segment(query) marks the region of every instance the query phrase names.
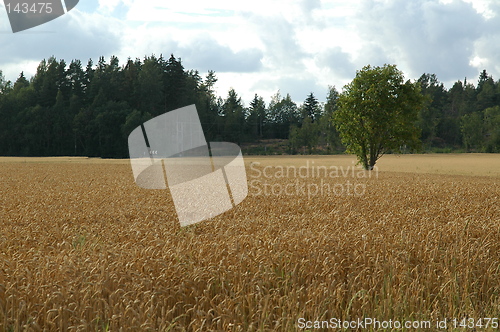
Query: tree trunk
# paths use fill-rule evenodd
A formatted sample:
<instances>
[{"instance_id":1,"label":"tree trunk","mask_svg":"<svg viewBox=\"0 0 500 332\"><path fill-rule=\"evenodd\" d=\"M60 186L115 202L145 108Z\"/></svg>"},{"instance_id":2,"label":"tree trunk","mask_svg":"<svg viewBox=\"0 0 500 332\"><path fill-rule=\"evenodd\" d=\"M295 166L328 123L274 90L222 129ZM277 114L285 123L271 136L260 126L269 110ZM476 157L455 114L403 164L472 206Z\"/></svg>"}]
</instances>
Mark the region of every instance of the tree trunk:
<instances>
[{"instance_id":1,"label":"tree trunk","mask_svg":"<svg viewBox=\"0 0 500 332\"><path fill-rule=\"evenodd\" d=\"M371 154L369 163L368 168L368 170L372 171L374 167L377 159L376 156L372 155Z\"/></svg>"},{"instance_id":2,"label":"tree trunk","mask_svg":"<svg viewBox=\"0 0 500 332\"><path fill-rule=\"evenodd\" d=\"M363 167L365 170L369 170L368 159L366 151L366 146L364 145L361 146L362 149L361 160Z\"/></svg>"}]
</instances>

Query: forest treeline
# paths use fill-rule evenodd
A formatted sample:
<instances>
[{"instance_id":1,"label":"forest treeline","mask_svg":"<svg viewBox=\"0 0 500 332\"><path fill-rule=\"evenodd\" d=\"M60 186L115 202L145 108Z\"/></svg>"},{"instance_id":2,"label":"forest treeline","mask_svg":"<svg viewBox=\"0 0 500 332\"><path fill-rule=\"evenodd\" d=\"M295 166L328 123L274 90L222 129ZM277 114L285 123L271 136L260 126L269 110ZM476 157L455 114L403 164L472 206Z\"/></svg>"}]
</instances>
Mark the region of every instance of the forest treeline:
<instances>
[{"instance_id":1,"label":"forest treeline","mask_svg":"<svg viewBox=\"0 0 500 332\"><path fill-rule=\"evenodd\" d=\"M153 55L141 59L129 59L122 66L115 55L107 61L101 56L96 64L90 59L84 68L80 60L72 60L70 64L52 57L40 63L34 76L28 80L22 72L14 83L5 80L0 70L0 156L84 156L110 158L128 158L127 137L132 130L153 117L186 105L196 104L207 141L228 141L240 144L261 142L271 139L287 139L287 153L338 153L344 151L331 120L339 94L335 87L330 87L324 103L320 103L312 91L301 104L295 103L289 94L283 95L278 91L267 105L262 96L255 95L249 105L245 105L234 89L230 89L226 96L217 96L213 90L218 78L211 70L203 78L197 70L185 70L180 59L172 55L167 59ZM448 91L434 74L423 74L419 80L427 105L420 112L418 123L424 150L491 152L500 152L500 83L483 71L475 85L467 81L457 81ZM257 152L268 153L271 151L257 148Z\"/></svg>"}]
</instances>

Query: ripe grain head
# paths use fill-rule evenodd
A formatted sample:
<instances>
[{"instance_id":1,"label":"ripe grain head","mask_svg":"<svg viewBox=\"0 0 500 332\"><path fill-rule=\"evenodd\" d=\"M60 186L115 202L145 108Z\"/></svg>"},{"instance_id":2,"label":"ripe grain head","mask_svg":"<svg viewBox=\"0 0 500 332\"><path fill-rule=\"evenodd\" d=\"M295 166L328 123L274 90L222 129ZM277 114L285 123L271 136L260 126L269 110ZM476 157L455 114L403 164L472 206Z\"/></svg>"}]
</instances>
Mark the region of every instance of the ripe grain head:
<instances>
[{"instance_id":1,"label":"ripe grain head","mask_svg":"<svg viewBox=\"0 0 500 332\"><path fill-rule=\"evenodd\" d=\"M115 330L119 329L189 331L290 331L295 330L298 318L312 319L375 317L379 319L425 319L451 317L484 317L498 315L500 232L500 184L497 177L476 177L439 174L411 174L400 172L380 172L379 178L351 180L366 185L364 195L256 195L252 193L236 208L208 221L183 228L179 228L173 204L166 191L144 190L135 186L128 164L114 163L22 163L9 162L1 164L0 187L0 329L67 330ZM289 178L270 178L267 183L282 185L296 181ZM306 184L320 184L320 178L307 178ZM332 185L346 179L327 179Z\"/></svg>"}]
</instances>

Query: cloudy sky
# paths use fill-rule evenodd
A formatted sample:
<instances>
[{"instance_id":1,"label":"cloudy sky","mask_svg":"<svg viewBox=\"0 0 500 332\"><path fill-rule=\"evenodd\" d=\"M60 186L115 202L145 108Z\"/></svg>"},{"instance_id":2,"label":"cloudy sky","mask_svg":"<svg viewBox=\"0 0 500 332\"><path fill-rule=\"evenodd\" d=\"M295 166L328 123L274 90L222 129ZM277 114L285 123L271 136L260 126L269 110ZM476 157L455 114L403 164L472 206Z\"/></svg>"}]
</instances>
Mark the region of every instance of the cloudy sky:
<instances>
[{"instance_id":1,"label":"cloudy sky","mask_svg":"<svg viewBox=\"0 0 500 332\"><path fill-rule=\"evenodd\" d=\"M85 64L90 57L96 62L99 56L117 55L122 65L129 56L134 59L153 54L180 57L186 69L197 69L204 76L208 70L214 70L218 76L217 93L225 97L232 86L247 104L256 92L267 101L279 90L284 94L289 93L295 101L302 102L311 91L323 102L329 85L335 85L339 90L354 77L356 71L366 65L396 64L405 74L406 78L417 79L422 73L435 73L448 89L455 81L467 78L475 84L480 71L485 68L496 80L500 79L500 0L259 0L247 1L225 0L196 1L142 0L81 0L78 5L64 16L41 26L15 34L11 31L5 7L0 4L0 68L7 79L14 81L22 70L29 77L33 75L39 62L52 55L69 63L73 59L80 59Z\"/></svg>"}]
</instances>

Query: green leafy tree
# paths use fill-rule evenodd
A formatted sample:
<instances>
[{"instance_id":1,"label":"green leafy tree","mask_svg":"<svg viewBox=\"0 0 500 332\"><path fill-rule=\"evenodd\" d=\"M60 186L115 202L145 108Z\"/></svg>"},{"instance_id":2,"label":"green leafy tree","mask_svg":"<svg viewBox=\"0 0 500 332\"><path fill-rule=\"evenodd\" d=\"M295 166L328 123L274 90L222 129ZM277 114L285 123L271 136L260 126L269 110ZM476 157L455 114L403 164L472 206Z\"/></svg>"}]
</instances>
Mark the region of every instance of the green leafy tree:
<instances>
[{"instance_id":1,"label":"green leafy tree","mask_svg":"<svg viewBox=\"0 0 500 332\"><path fill-rule=\"evenodd\" d=\"M466 79L464 82L464 93L466 102L466 106L463 114L465 114L472 113L476 108L476 101L477 93L476 89L472 83L468 83Z\"/></svg>"},{"instance_id":2,"label":"green leafy tree","mask_svg":"<svg viewBox=\"0 0 500 332\"><path fill-rule=\"evenodd\" d=\"M289 137L288 142L290 150L289 154L297 154L297 152L302 145L301 138L300 128L296 125L291 125L290 128L289 133Z\"/></svg>"},{"instance_id":3,"label":"green leafy tree","mask_svg":"<svg viewBox=\"0 0 500 332\"><path fill-rule=\"evenodd\" d=\"M460 117L465 114L470 113L472 110L469 109L468 101L467 100L466 87L460 80L456 82L448 92L448 103L449 113Z\"/></svg>"},{"instance_id":4,"label":"green leafy tree","mask_svg":"<svg viewBox=\"0 0 500 332\"><path fill-rule=\"evenodd\" d=\"M300 114L299 109L296 104L291 98L292 97L288 94L284 97L282 97L279 91L271 98L269 106L269 119L272 124L271 136L275 138L287 139L289 136L290 129L292 125L300 125Z\"/></svg>"},{"instance_id":5,"label":"green leafy tree","mask_svg":"<svg viewBox=\"0 0 500 332\"><path fill-rule=\"evenodd\" d=\"M340 138L338 133L332 121L333 115L338 108L338 103L339 93L335 86L330 86L324 107L324 111L322 115L319 120L320 139L322 140L327 147L327 152L331 153L341 147L341 143Z\"/></svg>"},{"instance_id":6,"label":"green leafy tree","mask_svg":"<svg viewBox=\"0 0 500 332\"><path fill-rule=\"evenodd\" d=\"M0 94L3 94L6 84L5 78L3 74L2 70L0 70Z\"/></svg>"},{"instance_id":7,"label":"green leafy tree","mask_svg":"<svg viewBox=\"0 0 500 332\"><path fill-rule=\"evenodd\" d=\"M500 106L496 105L496 106L488 108L483 112L484 116L484 132L486 137L485 146L485 151L491 153L500 153Z\"/></svg>"},{"instance_id":8,"label":"green leafy tree","mask_svg":"<svg viewBox=\"0 0 500 332\"><path fill-rule=\"evenodd\" d=\"M483 112L474 112L469 114L465 114L461 119L461 128L462 138L465 148L469 151L480 151L482 147L484 137L483 132Z\"/></svg>"},{"instance_id":9,"label":"green leafy tree","mask_svg":"<svg viewBox=\"0 0 500 332\"><path fill-rule=\"evenodd\" d=\"M312 154L315 146L317 146L319 138L319 127L318 122L314 123L308 115L303 121L300 128L295 125L292 125L290 131L290 137L289 139L292 153L296 153L298 151L302 148L304 148L304 155L307 148L307 154Z\"/></svg>"},{"instance_id":10,"label":"green leafy tree","mask_svg":"<svg viewBox=\"0 0 500 332\"><path fill-rule=\"evenodd\" d=\"M148 113L142 114L137 110L134 109L133 111L129 113L126 117L125 122L121 127L122 134L124 139L127 139L131 132L136 128L142 124L143 124L149 120L153 117L152 115Z\"/></svg>"},{"instance_id":11,"label":"green leafy tree","mask_svg":"<svg viewBox=\"0 0 500 332\"><path fill-rule=\"evenodd\" d=\"M96 151L96 155L106 158L118 158L127 154L127 141L123 136L123 132L120 124L126 123L127 115L133 112L127 103L123 101L122 102L108 101L107 103L95 109L95 114L96 114L94 122L97 130L98 150Z\"/></svg>"},{"instance_id":12,"label":"green leafy tree","mask_svg":"<svg viewBox=\"0 0 500 332\"><path fill-rule=\"evenodd\" d=\"M420 146L419 130L415 125L420 110L424 105L424 98L421 93L419 83L404 82L403 73L397 69L395 65L385 65L381 67L366 66L361 70L356 72L356 76L352 82L345 86L338 102L339 107L332 117L334 122L348 153L355 154L364 168L368 170L372 170L376 162L384 153L391 151L398 151L403 146L412 149L416 149Z\"/></svg>"}]
</instances>

